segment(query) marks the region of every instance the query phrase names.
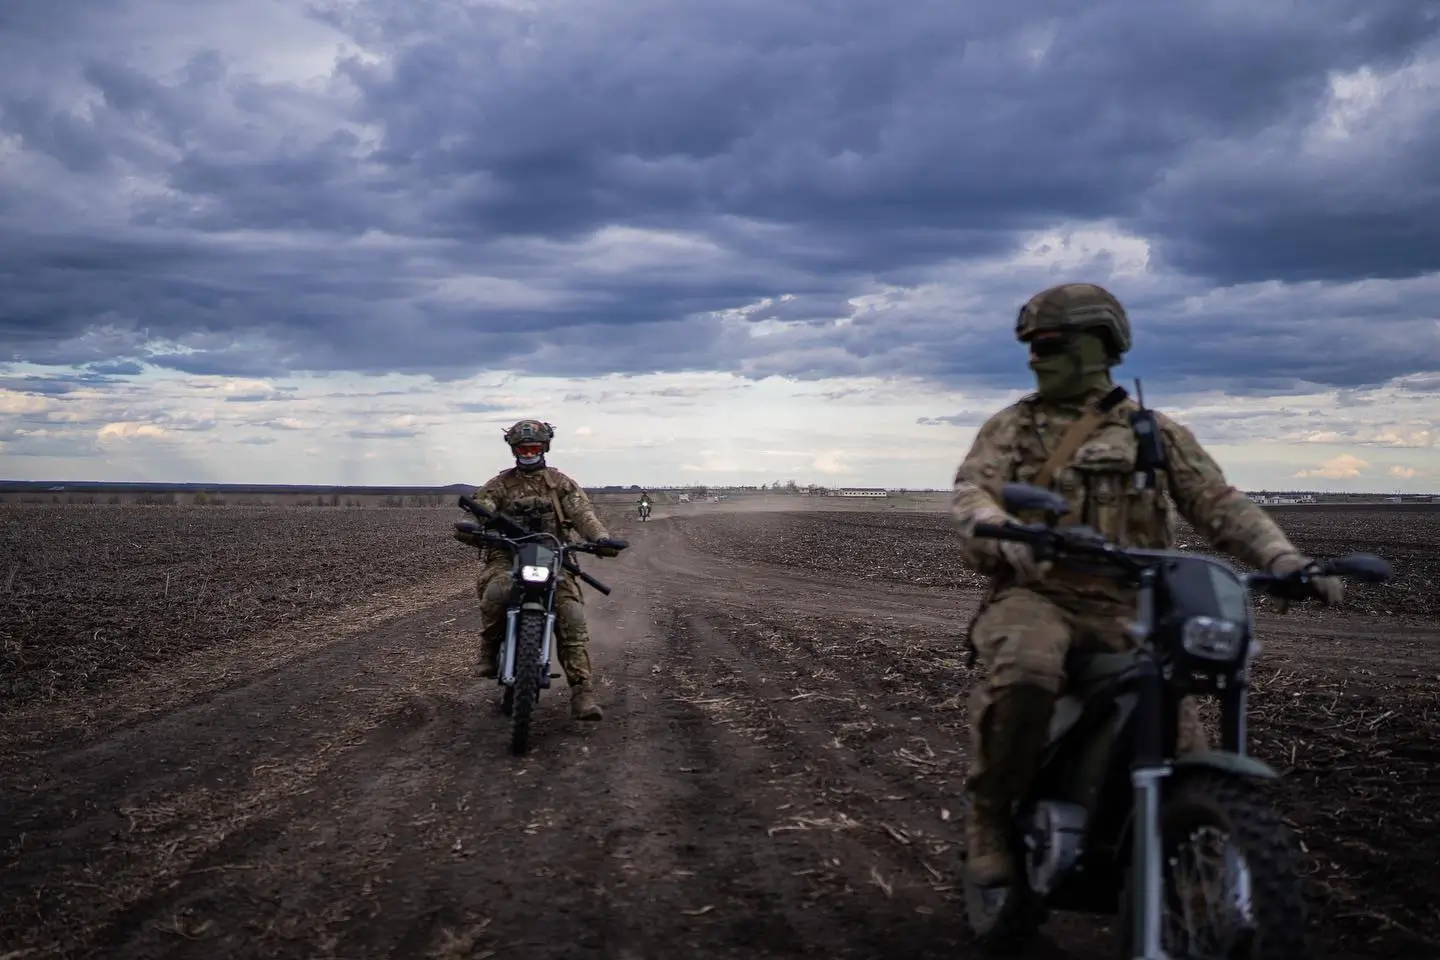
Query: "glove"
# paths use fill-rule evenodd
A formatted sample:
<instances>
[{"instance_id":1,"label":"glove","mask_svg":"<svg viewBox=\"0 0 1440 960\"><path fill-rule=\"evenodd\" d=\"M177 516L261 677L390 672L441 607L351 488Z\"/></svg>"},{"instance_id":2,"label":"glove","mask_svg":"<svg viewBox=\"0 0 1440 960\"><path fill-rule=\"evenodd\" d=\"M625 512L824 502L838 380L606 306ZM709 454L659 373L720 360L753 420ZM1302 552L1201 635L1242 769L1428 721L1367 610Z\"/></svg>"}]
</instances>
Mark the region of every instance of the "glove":
<instances>
[{"instance_id":1,"label":"glove","mask_svg":"<svg viewBox=\"0 0 1440 960\"><path fill-rule=\"evenodd\" d=\"M615 557L622 550L629 546L628 541L622 539L606 536L593 541L597 548L595 552L597 556L606 557Z\"/></svg>"},{"instance_id":2,"label":"glove","mask_svg":"<svg viewBox=\"0 0 1440 960\"><path fill-rule=\"evenodd\" d=\"M1037 560L1030 545L1018 542L971 536L970 548L978 557L1003 566L1013 573L1017 585L1025 585L1039 582L1050 572L1051 562ZM982 522L1001 524L1020 522L1015 518L1000 512L975 518L977 523Z\"/></svg>"},{"instance_id":3,"label":"glove","mask_svg":"<svg viewBox=\"0 0 1440 960\"><path fill-rule=\"evenodd\" d=\"M996 541L1001 562L1011 570L1015 577L1016 585L1022 586L1039 582L1047 576L1051 568L1050 561L1041 561L1036 558L1031 547L1027 544L1010 541Z\"/></svg>"},{"instance_id":4,"label":"glove","mask_svg":"<svg viewBox=\"0 0 1440 960\"><path fill-rule=\"evenodd\" d=\"M1309 582L1309 589L1325 606L1338 606L1343 601L1344 589L1341 579L1333 576L1313 577ZM1269 572L1278 576L1286 576L1309 566L1314 563L1313 559L1296 553L1285 553L1271 562Z\"/></svg>"}]
</instances>

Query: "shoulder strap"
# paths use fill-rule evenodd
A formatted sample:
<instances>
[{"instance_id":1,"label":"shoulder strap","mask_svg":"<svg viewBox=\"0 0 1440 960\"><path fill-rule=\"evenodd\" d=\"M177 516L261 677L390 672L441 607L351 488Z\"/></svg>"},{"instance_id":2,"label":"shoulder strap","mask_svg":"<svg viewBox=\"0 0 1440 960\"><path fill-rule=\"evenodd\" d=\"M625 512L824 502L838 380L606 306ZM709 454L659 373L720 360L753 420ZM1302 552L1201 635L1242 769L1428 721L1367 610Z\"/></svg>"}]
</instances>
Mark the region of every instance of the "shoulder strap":
<instances>
[{"instance_id":1,"label":"shoulder strap","mask_svg":"<svg viewBox=\"0 0 1440 960\"><path fill-rule=\"evenodd\" d=\"M1112 391L1094 401L1064 435L1033 481L1036 486L1049 487L1058 471L1065 467L1078 449L1093 433L1106 416L1128 396L1123 387L1116 386Z\"/></svg>"},{"instance_id":2,"label":"shoulder strap","mask_svg":"<svg viewBox=\"0 0 1440 960\"><path fill-rule=\"evenodd\" d=\"M548 489L553 507L562 531L568 526L569 522L563 509L557 490L553 474L547 469L545 473L545 482Z\"/></svg>"}]
</instances>

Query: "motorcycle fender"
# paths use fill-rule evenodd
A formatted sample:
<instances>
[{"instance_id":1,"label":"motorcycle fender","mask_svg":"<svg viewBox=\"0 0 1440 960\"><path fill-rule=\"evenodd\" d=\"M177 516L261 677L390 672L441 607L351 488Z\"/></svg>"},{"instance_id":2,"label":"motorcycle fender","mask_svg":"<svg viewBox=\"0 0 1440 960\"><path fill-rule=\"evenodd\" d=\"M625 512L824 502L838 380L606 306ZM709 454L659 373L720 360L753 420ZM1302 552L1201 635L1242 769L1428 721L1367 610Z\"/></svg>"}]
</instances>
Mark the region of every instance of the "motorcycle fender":
<instances>
[{"instance_id":1,"label":"motorcycle fender","mask_svg":"<svg viewBox=\"0 0 1440 960\"><path fill-rule=\"evenodd\" d=\"M1238 776L1257 779L1278 779L1279 775L1275 770L1263 762L1252 757L1221 750L1215 750L1177 757L1172 764L1174 771L1178 773L1186 770L1203 769L1213 770Z\"/></svg>"},{"instance_id":2,"label":"motorcycle fender","mask_svg":"<svg viewBox=\"0 0 1440 960\"><path fill-rule=\"evenodd\" d=\"M542 603L535 600L531 600L521 604L520 609L524 611L533 611L541 613L546 613L546 606Z\"/></svg>"}]
</instances>

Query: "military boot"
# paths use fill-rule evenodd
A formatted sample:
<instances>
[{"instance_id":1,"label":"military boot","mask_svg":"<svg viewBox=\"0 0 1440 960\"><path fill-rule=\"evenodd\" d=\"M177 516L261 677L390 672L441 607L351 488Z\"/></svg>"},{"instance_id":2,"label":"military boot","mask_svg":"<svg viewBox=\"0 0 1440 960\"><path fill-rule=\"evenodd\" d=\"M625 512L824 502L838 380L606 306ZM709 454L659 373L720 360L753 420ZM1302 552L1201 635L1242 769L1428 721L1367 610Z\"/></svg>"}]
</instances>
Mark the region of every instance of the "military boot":
<instances>
[{"instance_id":1,"label":"military boot","mask_svg":"<svg viewBox=\"0 0 1440 960\"><path fill-rule=\"evenodd\" d=\"M966 846L966 869L979 886L1009 885L1012 869L1012 855L1009 842L1010 828L1010 810L1008 804L997 804L990 798L971 795L965 826Z\"/></svg>"},{"instance_id":2,"label":"military boot","mask_svg":"<svg viewBox=\"0 0 1440 960\"><path fill-rule=\"evenodd\" d=\"M582 683L572 687L571 713L572 719L588 721L600 721L603 717L603 712L589 683Z\"/></svg>"},{"instance_id":3,"label":"military boot","mask_svg":"<svg viewBox=\"0 0 1440 960\"><path fill-rule=\"evenodd\" d=\"M498 665L499 655L503 642L503 637L492 639L482 634L481 643L477 663L477 671L480 678L496 678L498 674Z\"/></svg>"},{"instance_id":4,"label":"military boot","mask_svg":"<svg viewBox=\"0 0 1440 960\"><path fill-rule=\"evenodd\" d=\"M1000 903L1013 880L1014 866L1010 843L1012 809L1033 780L1046 742L1055 696L1050 691L1034 685L1013 685L994 690L992 700L978 719L980 752L968 785L971 801L967 813L966 832L967 844L966 869L970 883L983 890L993 890L996 894L985 898Z\"/></svg>"}]
</instances>

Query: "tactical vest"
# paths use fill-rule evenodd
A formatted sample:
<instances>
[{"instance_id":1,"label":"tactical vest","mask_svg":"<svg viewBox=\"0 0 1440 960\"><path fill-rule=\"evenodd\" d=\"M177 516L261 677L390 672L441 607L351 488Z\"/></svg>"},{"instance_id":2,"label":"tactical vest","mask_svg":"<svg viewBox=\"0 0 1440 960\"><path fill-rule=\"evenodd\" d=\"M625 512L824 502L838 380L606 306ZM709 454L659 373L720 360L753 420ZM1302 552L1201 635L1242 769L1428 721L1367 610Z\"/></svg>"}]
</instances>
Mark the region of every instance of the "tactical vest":
<instances>
[{"instance_id":1,"label":"tactical vest","mask_svg":"<svg viewBox=\"0 0 1440 960\"><path fill-rule=\"evenodd\" d=\"M1164 470L1157 472L1153 487L1143 488L1135 483L1139 445L1128 415L1139 407L1126 399L1104 416L1046 485L1039 474L1076 418L1058 418L1045 412L1039 398L1027 397L1020 405L1016 440L1018 457L1014 480L1045 485L1067 498L1072 512L1059 521L1060 525L1086 524L1121 546L1136 548L1166 548L1174 544L1176 513L1168 494L1170 482Z\"/></svg>"}]
</instances>

